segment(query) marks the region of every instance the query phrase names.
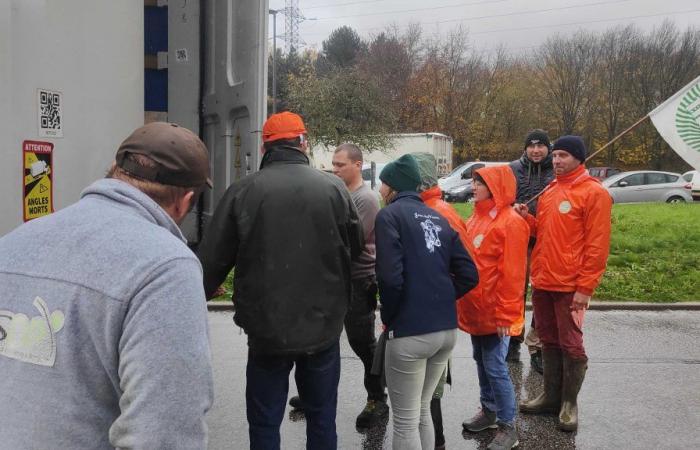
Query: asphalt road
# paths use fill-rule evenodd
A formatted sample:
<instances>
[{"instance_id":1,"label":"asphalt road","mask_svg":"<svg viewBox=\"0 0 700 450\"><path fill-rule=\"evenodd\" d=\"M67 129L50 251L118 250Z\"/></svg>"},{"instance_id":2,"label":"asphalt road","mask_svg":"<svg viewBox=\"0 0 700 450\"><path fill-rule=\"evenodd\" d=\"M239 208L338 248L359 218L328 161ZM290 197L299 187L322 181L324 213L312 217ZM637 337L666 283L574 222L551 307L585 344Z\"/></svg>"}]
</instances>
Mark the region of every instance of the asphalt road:
<instances>
[{"instance_id":1,"label":"asphalt road","mask_svg":"<svg viewBox=\"0 0 700 450\"><path fill-rule=\"evenodd\" d=\"M556 431L555 417L519 416L520 449L670 449L700 447L700 311L589 311L584 324L586 346L590 361L588 373L579 398L580 427L576 434ZM208 417L210 432L210 449L245 449L249 446L245 410L245 390L246 336L233 324L230 312L209 312L215 383L215 403ZM442 402L447 449L484 449L493 436L493 431L476 434L463 434L461 422L475 413L478 406L478 383L468 335L462 333L453 355L453 386L447 388ZM354 426L355 418L364 406L365 394L362 383L362 366L343 336L341 340L341 370L337 422L340 449L374 449L391 448L391 421L364 434L357 432ZM522 363L512 363L510 368L518 396L529 397L538 393L543 379L539 374L530 370L527 352L522 350ZM283 450L305 449L305 422L303 416L288 409L281 428ZM296 394L292 372L290 380L290 396Z\"/></svg>"}]
</instances>

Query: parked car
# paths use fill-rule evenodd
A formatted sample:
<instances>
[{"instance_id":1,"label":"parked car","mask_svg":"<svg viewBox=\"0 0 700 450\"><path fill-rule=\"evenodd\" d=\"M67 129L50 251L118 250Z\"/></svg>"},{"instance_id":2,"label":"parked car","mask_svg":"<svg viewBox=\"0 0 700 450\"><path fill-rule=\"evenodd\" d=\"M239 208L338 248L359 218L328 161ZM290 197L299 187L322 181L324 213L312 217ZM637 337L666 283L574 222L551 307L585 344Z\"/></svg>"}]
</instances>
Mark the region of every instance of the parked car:
<instances>
[{"instance_id":1,"label":"parked car","mask_svg":"<svg viewBox=\"0 0 700 450\"><path fill-rule=\"evenodd\" d=\"M608 178L614 175L622 172L621 170L616 168L610 167L593 167L588 169L589 174L594 177L602 181L603 180Z\"/></svg>"},{"instance_id":2,"label":"parked car","mask_svg":"<svg viewBox=\"0 0 700 450\"><path fill-rule=\"evenodd\" d=\"M696 171L689 171L683 174L682 177L685 181L691 184L691 194L694 200L700 200L700 171L694 170Z\"/></svg>"},{"instance_id":3,"label":"parked car","mask_svg":"<svg viewBox=\"0 0 700 450\"><path fill-rule=\"evenodd\" d=\"M372 183L372 163L364 163L362 169L362 177L365 184L369 186L372 190L378 191L382 183L380 179L379 180L379 175L384 167L386 166L386 163L375 163L374 183Z\"/></svg>"},{"instance_id":4,"label":"parked car","mask_svg":"<svg viewBox=\"0 0 700 450\"><path fill-rule=\"evenodd\" d=\"M691 202L692 200L690 184L683 179L680 174L676 173L655 171L632 171L618 174L606 179L602 183L610 193L615 203L652 202L666 202L670 203L681 202Z\"/></svg>"},{"instance_id":5,"label":"parked car","mask_svg":"<svg viewBox=\"0 0 700 450\"><path fill-rule=\"evenodd\" d=\"M507 162L468 162L459 166L447 176L438 180L438 184L443 192L443 196L446 201L453 202L464 202L468 200L472 197L472 179L474 171L481 168L486 167L508 164Z\"/></svg>"}]
</instances>

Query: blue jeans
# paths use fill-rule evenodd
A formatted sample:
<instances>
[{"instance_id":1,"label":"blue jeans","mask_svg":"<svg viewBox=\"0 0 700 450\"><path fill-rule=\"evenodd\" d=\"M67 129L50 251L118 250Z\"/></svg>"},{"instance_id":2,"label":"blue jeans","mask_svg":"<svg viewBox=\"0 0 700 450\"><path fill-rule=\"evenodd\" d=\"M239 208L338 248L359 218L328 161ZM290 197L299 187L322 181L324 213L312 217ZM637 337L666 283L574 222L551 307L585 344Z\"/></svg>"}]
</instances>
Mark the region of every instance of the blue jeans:
<instances>
[{"instance_id":1,"label":"blue jeans","mask_svg":"<svg viewBox=\"0 0 700 450\"><path fill-rule=\"evenodd\" d=\"M280 450L280 435L279 430L285 411L289 385L289 373L296 363L295 378L299 393L304 402L304 409L307 425L307 449L312 450L337 448L336 420L337 392L340 374L340 359L339 344L337 340L330 348L310 355L290 356L261 355L249 352L246 375L247 379L246 394L247 413L251 450Z\"/></svg>"},{"instance_id":2,"label":"blue jeans","mask_svg":"<svg viewBox=\"0 0 700 450\"><path fill-rule=\"evenodd\" d=\"M482 406L490 411L495 412L499 421L506 424L514 425L516 409L514 388L510 376L506 360L510 337L499 338L496 334L482 336L471 336L473 351L473 356L476 361L480 388L480 399Z\"/></svg>"}]
</instances>

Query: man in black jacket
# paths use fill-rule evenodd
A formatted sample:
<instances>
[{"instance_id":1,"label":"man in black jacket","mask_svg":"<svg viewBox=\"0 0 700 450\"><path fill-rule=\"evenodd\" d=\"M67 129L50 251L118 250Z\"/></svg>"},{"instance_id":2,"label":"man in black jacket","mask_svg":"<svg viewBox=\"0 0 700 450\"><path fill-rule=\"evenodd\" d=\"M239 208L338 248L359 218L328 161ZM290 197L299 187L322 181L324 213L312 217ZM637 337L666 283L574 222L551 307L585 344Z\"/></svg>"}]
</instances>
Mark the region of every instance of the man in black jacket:
<instances>
[{"instance_id":1,"label":"man in black jacket","mask_svg":"<svg viewBox=\"0 0 700 450\"><path fill-rule=\"evenodd\" d=\"M339 339L351 294L350 264L363 247L362 231L354 205L346 188L339 178L310 167L306 151L306 131L301 117L288 111L270 116L263 128L264 154L259 171L232 184L218 206L199 249L207 297L211 296L234 266L234 321L247 333L249 347L246 394L247 412L251 448L280 449L279 427L285 411L289 373L294 365L296 382L305 407L308 449L329 449L338 447L335 423L340 364Z\"/></svg>"},{"instance_id":2,"label":"man in black jacket","mask_svg":"<svg viewBox=\"0 0 700 450\"><path fill-rule=\"evenodd\" d=\"M534 129L527 135L524 146L524 152L520 159L510 162L510 166L513 171L517 182L516 203L526 203L544 189L554 179L551 150L548 135L544 130ZM507 359L511 361L519 359L519 349L522 342L528 345L531 359L531 366L539 372L543 373L541 352L542 346L535 329L534 316L533 317L530 330L526 338L524 328L520 336L511 337ZM529 266L530 256L536 240L531 238L528 248L528 274L526 278L526 284L529 277ZM536 216L537 198L527 205L531 214ZM527 283L523 300L526 301L527 293Z\"/></svg>"}]
</instances>

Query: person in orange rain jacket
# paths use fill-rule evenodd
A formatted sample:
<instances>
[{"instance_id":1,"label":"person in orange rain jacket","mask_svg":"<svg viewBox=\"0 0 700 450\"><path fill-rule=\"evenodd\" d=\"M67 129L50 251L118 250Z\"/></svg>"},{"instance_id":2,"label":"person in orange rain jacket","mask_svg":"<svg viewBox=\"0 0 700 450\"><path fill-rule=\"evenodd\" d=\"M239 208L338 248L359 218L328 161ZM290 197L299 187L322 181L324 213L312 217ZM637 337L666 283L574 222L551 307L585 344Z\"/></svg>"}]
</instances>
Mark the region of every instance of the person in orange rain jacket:
<instances>
[{"instance_id":1,"label":"person in orange rain jacket","mask_svg":"<svg viewBox=\"0 0 700 450\"><path fill-rule=\"evenodd\" d=\"M473 215L466 221L468 250L476 263L480 280L478 286L457 303L459 328L470 334L479 377L481 409L473 418L462 425L466 431L477 432L490 428L499 429L489 448L509 449L519 444L515 422L516 409L515 394L506 361L511 336L519 336L524 326L523 303L522 299L525 284L528 242L530 235L528 224L512 207L516 197L516 180L512 171L507 165L477 169L473 183L475 207Z\"/></svg>"},{"instance_id":2,"label":"person in orange rain jacket","mask_svg":"<svg viewBox=\"0 0 700 450\"><path fill-rule=\"evenodd\" d=\"M453 207L442 199L442 191L438 185L437 162L433 154L425 152L416 152L411 154L417 162L421 179L421 184L418 190L425 205L436 211L445 218L452 229L457 232L464 248L468 250L467 237L467 231L465 222ZM443 374L433 395L431 402L431 415L435 431L435 449L440 450L445 448L444 430L442 416L441 401L444 391L444 385L449 382L450 365L448 360L448 368Z\"/></svg>"},{"instance_id":3,"label":"person in orange rain jacket","mask_svg":"<svg viewBox=\"0 0 700 450\"><path fill-rule=\"evenodd\" d=\"M583 140L577 136L562 136L554 144L552 154L556 178L544 191L539 200L536 219L528 213L527 205L518 204L514 207L529 223L537 241L533 250L531 264L532 300L537 331L543 344L544 392L537 397L519 405L522 413L553 413L559 415L559 426L562 430L575 431L578 425L577 396L585 376L588 360L583 344L583 318L592 294L602 278L605 270L610 245L612 199L600 182L589 175L585 168L586 150Z\"/></svg>"}]
</instances>

